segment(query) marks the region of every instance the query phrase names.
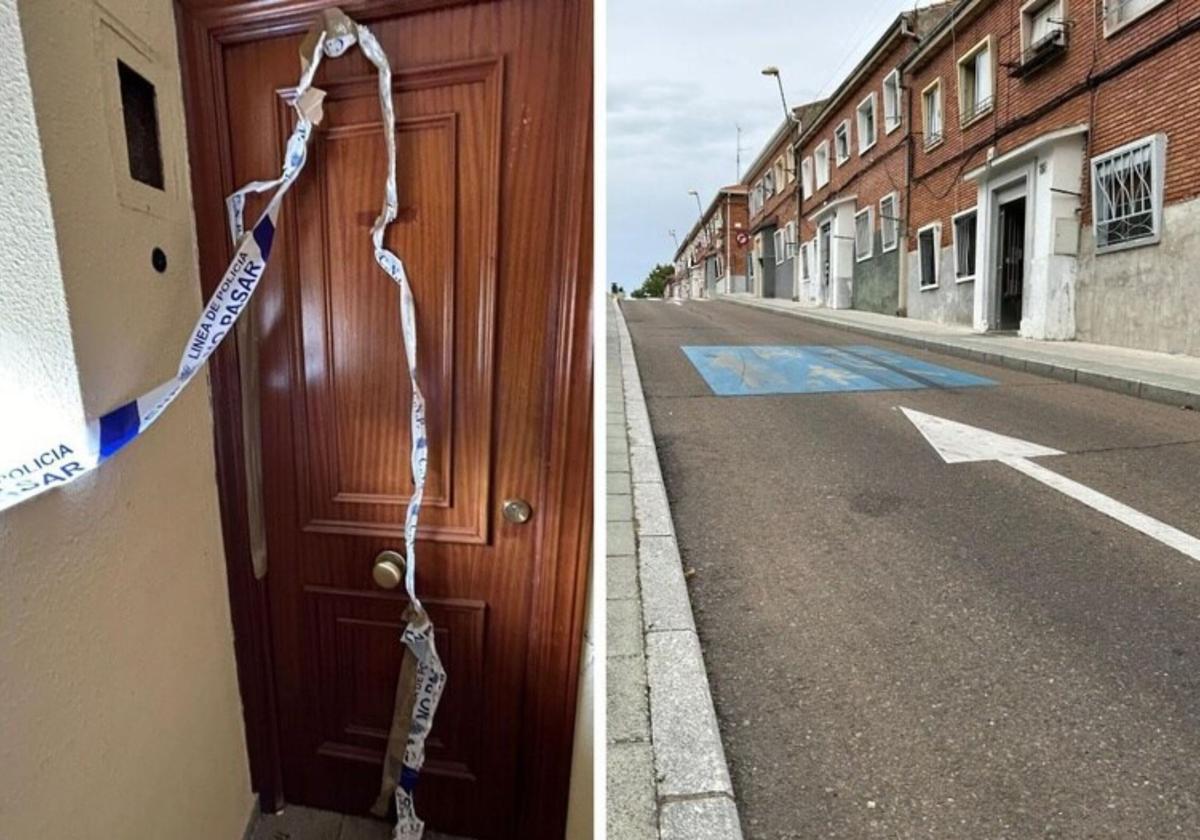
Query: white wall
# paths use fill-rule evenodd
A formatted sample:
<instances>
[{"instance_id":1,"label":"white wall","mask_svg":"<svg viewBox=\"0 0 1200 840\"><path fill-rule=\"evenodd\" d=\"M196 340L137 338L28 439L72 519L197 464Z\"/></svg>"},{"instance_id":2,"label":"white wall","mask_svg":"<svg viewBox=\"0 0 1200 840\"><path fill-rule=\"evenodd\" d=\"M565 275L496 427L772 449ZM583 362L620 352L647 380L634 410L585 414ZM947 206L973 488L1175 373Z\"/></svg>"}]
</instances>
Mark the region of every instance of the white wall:
<instances>
[{"instance_id":1,"label":"white wall","mask_svg":"<svg viewBox=\"0 0 1200 840\"><path fill-rule=\"evenodd\" d=\"M149 433L88 477L0 515L0 837L22 840L88 837L205 840L240 837L252 804L235 668L216 492L208 382L200 377ZM8 406L15 390L43 416L78 421L80 404L95 416L169 377L200 304L172 4L147 0L106 0L106 5L149 50L143 58L155 71L165 159L172 182L153 215L121 205L117 185L127 166L124 149L112 147L106 115L112 105L102 84L116 68L102 59L101 14L93 3L28 0L17 0L0 0L0 100L5 116L0 132L0 310L20 317L0 319L0 398ZM168 254L169 268L161 276L150 268L150 250L157 244ZM40 155L31 117L35 114L42 143Z\"/></svg>"}]
</instances>

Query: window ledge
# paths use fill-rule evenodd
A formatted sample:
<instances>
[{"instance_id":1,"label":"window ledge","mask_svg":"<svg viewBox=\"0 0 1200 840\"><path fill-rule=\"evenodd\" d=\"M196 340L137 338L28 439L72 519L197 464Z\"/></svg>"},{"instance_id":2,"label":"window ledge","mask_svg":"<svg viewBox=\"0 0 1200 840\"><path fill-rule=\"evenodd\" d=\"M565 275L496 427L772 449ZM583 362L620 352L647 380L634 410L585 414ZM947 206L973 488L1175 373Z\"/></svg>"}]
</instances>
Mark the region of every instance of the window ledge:
<instances>
[{"instance_id":1,"label":"window ledge","mask_svg":"<svg viewBox=\"0 0 1200 840\"><path fill-rule=\"evenodd\" d=\"M888 253L897 250L898 244L893 242L893 245L889 247L890 246L881 246L881 253Z\"/></svg>"},{"instance_id":2,"label":"window ledge","mask_svg":"<svg viewBox=\"0 0 1200 840\"><path fill-rule=\"evenodd\" d=\"M944 144L944 136L932 142L924 144L923 148L926 153L933 151Z\"/></svg>"},{"instance_id":3,"label":"window ledge","mask_svg":"<svg viewBox=\"0 0 1200 840\"><path fill-rule=\"evenodd\" d=\"M1147 246L1156 245L1161 242L1161 234L1157 233L1153 235L1111 245L1101 246L1097 246L1095 250L1096 255L1103 255Z\"/></svg>"},{"instance_id":4,"label":"window ledge","mask_svg":"<svg viewBox=\"0 0 1200 840\"><path fill-rule=\"evenodd\" d=\"M890 134L897 130L901 126L901 122L902 121L898 120L889 127L885 120L884 129L884 134Z\"/></svg>"},{"instance_id":5,"label":"window ledge","mask_svg":"<svg viewBox=\"0 0 1200 840\"><path fill-rule=\"evenodd\" d=\"M1111 26L1108 23L1106 14L1103 27L1105 38L1111 37L1142 18L1165 3L1167 0L1157 0L1153 4L1146 7L1132 17Z\"/></svg>"},{"instance_id":6,"label":"window ledge","mask_svg":"<svg viewBox=\"0 0 1200 840\"><path fill-rule=\"evenodd\" d=\"M956 284L964 284L973 282L976 278L974 274L962 277L956 277L955 280Z\"/></svg>"},{"instance_id":7,"label":"window ledge","mask_svg":"<svg viewBox=\"0 0 1200 840\"><path fill-rule=\"evenodd\" d=\"M988 105L988 106L972 114L970 118L965 121L960 121L960 129L965 129L975 124L985 117L992 113L995 105Z\"/></svg>"},{"instance_id":8,"label":"window ledge","mask_svg":"<svg viewBox=\"0 0 1200 840\"><path fill-rule=\"evenodd\" d=\"M850 158L848 155L847 157L837 160L836 161L836 166L840 168L840 167L849 162Z\"/></svg>"},{"instance_id":9,"label":"window ledge","mask_svg":"<svg viewBox=\"0 0 1200 840\"><path fill-rule=\"evenodd\" d=\"M935 283L930 285L920 285L919 290L923 292L928 291L935 290L939 288L939 283Z\"/></svg>"},{"instance_id":10,"label":"window ledge","mask_svg":"<svg viewBox=\"0 0 1200 840\"><path fill-rule=\"evenodd\" d=\"M877 141L872 141L871 143L865 146L860 146L858 152L860 156L864 155L865 153L869 151L875 146Z\"/></svg>"},{"instance_id":11,"label":"window ledge","mask_svg":"<svg viewBox=\"0 0 1200 840\"><path fill-rule=\"evenodd\" d=\"M864 262L869 260L873 257L873 253L869 253L861 256L857 255L855 257L855 263L859 263Z\"/></svg>"}]
</instances>

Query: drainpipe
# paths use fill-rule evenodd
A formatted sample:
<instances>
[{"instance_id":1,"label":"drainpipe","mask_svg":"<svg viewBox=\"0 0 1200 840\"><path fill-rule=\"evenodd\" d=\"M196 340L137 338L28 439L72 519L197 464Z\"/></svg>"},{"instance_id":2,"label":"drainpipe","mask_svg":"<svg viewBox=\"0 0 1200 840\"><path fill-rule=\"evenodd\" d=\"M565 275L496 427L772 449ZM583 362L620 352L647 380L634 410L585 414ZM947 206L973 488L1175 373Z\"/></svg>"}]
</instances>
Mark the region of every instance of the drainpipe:
<instances>
[{"instance_id":1,"label":"drainpipe","mask_svg":"<svg viewBox=\"0 0 1200 840\"><path fill-rule=\"evenodd\" d=\"M914 153L912 121L913 109L912 93L907 84L901 83L901 91L906 99L906 124L904 182L904 189L899 234L898 307L897 316L907 317L909 260L908 246L909 236L909 223L912 191L911 184L914 160Z\"/></svg>"},{"instance_id":2,"label":"drainpipe","mask_svg":"<svg viewBox=\"0 0 1200 840\"><path fill-rule=\"evenodd\" d=\"M732 283L731 239L732 223L730 208L730 195L726 192L726 197L724 217L725 230L724 235L726 246L725 276L726 280L726 294L730 294Z\"/></svg>"}]
</instances>

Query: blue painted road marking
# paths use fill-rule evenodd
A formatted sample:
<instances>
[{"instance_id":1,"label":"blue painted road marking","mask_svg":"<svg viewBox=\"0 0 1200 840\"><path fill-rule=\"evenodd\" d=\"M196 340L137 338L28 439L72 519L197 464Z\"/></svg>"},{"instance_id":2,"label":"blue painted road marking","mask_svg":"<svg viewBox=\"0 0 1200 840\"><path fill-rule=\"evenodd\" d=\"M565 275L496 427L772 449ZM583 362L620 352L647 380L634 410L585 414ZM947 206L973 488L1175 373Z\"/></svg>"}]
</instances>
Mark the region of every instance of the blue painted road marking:
<instances>
[{"instance_id":1,"label":"blue painted road marking","mask_svg":"<svg viewBox=\"0 0 1200 840\"><path fill-rule=\"evenodd\" d=\"M717 396L729 396L815 393L974 387L998 384L994 380L927 362L871 345L815 346L685 346L681 348Z\"/></svg>"}]
</instances>

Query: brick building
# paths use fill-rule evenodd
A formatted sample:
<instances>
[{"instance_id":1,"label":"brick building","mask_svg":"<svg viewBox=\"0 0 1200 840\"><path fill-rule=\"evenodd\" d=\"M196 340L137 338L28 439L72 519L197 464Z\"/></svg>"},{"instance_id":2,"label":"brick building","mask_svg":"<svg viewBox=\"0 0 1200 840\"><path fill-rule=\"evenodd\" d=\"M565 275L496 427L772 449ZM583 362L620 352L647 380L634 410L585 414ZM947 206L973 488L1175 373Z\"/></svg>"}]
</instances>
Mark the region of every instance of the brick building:
<instances>
[{"instance_id":1,"label":"brick building","mask_svg":"<svg viewBox=\"0 0 1200 840\"><path fill-rule=\"evenodd\" d=\"M757 296L795 299L798 293L796 262L798 235L797 223L798 205L794 142L803 124L821 109L822 101L793 108L791 116L780 125L751 164L742 182L748 190L750 253L746 288L733 290L748 292Z\"/></svg>"},{"instance_id":2,"label":"brick building","mask_svg":"<svg viewBox=\"0 0 1200 840\"><path fill-rule=\"evenodd\" d=\"M676 293L665 295L677 297L712 298L718 293L744 290L746 283L748 237L738 237L748 229L747 190L744 185L737 184L721 188L679 246L675 256L675 277L672 286Z\"/></svg>"},{"instance_id":3,"label":"brick building","mask_svg":"<svg viewBox=\"0 0 1200 840\"><path fill-rule=\"evenodd\" d=\"M1080 340L1200 355L1200 324L1195 267L1200 257L1200 148L1195 103L1200 97L1200 0L965 0L923 39L902 67L913 134L907 233L907 314L912 317L973 326L977 331L1014 330L1030 338Z\"/></svg>"},{"instance_id":4,"label":"brick building","mask_svg":"<svg viewBox=\"0 0 1200 840\"><path fill-rule=\"evenodd\" d=\"M836 308L854 308L894 315L899 311L902 270L907 266L900 260L909 127L905 112L899 66L911 53L919 39L950 11L949 3L900 14L807 124L795 144L801 164L799 300Z\"/></svg>"}]
</instances>

